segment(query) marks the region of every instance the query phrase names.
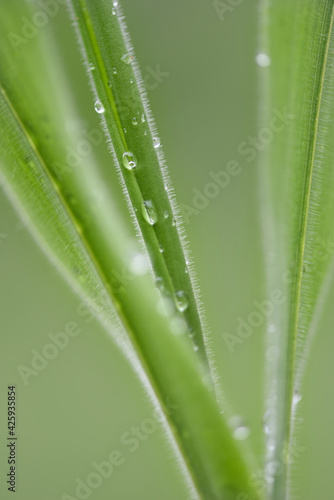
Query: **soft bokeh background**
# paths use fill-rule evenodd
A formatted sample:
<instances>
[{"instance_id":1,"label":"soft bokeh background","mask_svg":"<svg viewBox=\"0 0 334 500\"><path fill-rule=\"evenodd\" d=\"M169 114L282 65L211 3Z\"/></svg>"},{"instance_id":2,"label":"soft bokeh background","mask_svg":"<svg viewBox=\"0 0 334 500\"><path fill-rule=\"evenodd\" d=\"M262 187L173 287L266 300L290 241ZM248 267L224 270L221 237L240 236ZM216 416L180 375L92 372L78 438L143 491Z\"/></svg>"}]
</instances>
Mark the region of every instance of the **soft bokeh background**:
<instances>
[{"instance_id":1,"label":"soft bokeh background","mask_svg":"<svg viewBox=\"0 0 334 500\"><path fill-rule=\"evenodd\" d=\"M262 422L264 389L263 328L256 328L250 338L230 352L223 338L223 333L235 334L238 316L246 320L254 308L253 301L265 300L263 261L257 192L256 161L248 162L238 151L239 145L257 132L256 115L258 96L255 58L257 41L257 0L246 0L220 18L211 1L195 0L140 0L122 0L138 59L149 87L148 92L164 146L179 203L191 206L197 188L202 194L210 178L209 173L224 170L229 159L239 161L242 171L198 213L190 216L187 226L209 321L213 334L218 366L227 399L237 414L242 415L251 432L249 440L255 451L259 469L263 442ZM121 451L126 461L89 496L95 500L184 500L188 492L159 427L144 439L133 454L121 441L122 435L152 416L152 408L126 361L95 321L88 323L75 312L79 301L33 241L2 192L0 202L1 344L0 436L1 498L11 498L3 479L6 466L6 390L8 383L17 385L18 437L17 500L59 500L65 492L75 498L76 477L84 480L94 469L91 462L103 462L113 450ZM305 383L298 467L294 476L297 498L327 500L334 498L331 466L334 441L332 422L334 417L332 360L334 347L332 331L333 317L330 305L334 294L332 290L314 348ZM65 57L69 75L77 80L78 100L88 103L83 117L98 127L74 39L63 7L44 29L56 28L61 56ZM32 348L40 351L49 340L47 334L60 332L69 321L77 321L82 331L37 377L31 377L26 388L16 371L19 364L30 365ZM103 162L107 154L102 144L99 153Z\"/></svg>"}]
</instances>

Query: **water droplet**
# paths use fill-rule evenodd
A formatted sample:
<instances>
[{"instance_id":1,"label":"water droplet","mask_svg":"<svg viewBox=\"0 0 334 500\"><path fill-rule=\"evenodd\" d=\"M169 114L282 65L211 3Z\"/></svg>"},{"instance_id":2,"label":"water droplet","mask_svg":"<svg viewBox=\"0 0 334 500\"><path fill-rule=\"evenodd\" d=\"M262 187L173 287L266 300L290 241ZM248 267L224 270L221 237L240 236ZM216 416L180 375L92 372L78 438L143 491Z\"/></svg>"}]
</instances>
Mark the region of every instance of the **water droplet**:
<instances>
[{"instance_id":1,"label":"water droplet","mask_svg":"<svg viewBox=\"0 0 334 500\"><path fill-rule=\"evenodd\" d=\"M125 127L123 130L125 134L127 133L127 129Z\"/></svg>"},{"instance_id":2,"label":"water droplet","mask_svg":"<svg viewBox=\"0 0 334 500\"><path fill-rule=\"evenodd\" d=\"M153 226L157 221L158 219L156 210L154 205L152 201L148 200L143 202L142 207L142 213L144 218L149 224Z\"/></svg>"},{"instance_id":3,"label":"water droplet","mask_svg":"<svg viewBox=\"0 0 334 500\"><path fill-rule=\"evenodd\" d=\"M176 316L177 317L172 318L170 322L170 326L172 331L174 334L175 335L182 335L186 333L187 329L187 325L184 319L180 317Z\"/></svg>"},{"instance_id":4,"label":"water droplet","mask_svg":"<svg viewBox=\"0 0 334 500\"><path fill-rule=\"evenodd\" d=\"M302 395L298 392L300 391L295 390L293 396L293 403L294 405L298 404L301 400L302 399Z\"/></svg>"},{"instance_id":5,"label":"water droplet","mask_svg":"<svg viewBox=\"0 0 334 500\"><path fill-rule=\"evenodd\" d=\"M165 211L164 214L164 218L167 219L169 218L169 214L168 211Z\"/></svg>"},{"instance_id":6,"label":"water droplet","mask_svg":"<svg viewBox=\"0 0 334 500\"><path fill-rule=\"evenodd\" d=\"M136 117L133 117L132 119L132 123L135 127L136 126L138 125L138 121Z\"/></svg>"},{"instance_id":7,"label":"water droplet","mask_svg":"<svg viewBox=\"0 0 334 500\"><path fill-rule=\"evenodd\" d=\"M268 327L268 332L270 333L274 333L276 332L276 328L275 324L270 324Z\"/></svg>"},{"instance_id":8,"label":"water droplet","mask_svg":"<svg viewBox=\"0 0 334 500\"><path fill-rule=\"evenodd\" d=\"M147 269L146 266L146 262L145 255L139 252L134 254L130 260L129 268L132 273L138 276L145 274Z\"/></svg>"},{"instance_id":9,"label":"water droplet","mask_svg":"<svg viewBox=\"0 0 334 500\"><path fill-rule=\"evenodd\" d=\"M250 429L245 425L243 420L240 416L236 415L232 417L231 417L229 421L229 425L230 425L233 431L233 435L235 439L239 440L243 440L248 438L250 434Z\"/></svg>"},{"instance_id":10,"label":"water droplet","mask_svg":"<svg viewBox=\"0 0 334 500\"><path fill-rule=\"evenodd\" d=\"M122 161L123 165L127 170L131 170L135 168L137 163L136 164L136 159L133 153L129 152L125 152L124 154L123 152Z\"/></svg>"},{"instance_id":11,"label":"water droplet","mask_svg":"<svg viewBox=\"0 0 334 500\"><path fill-rule=\"evenodd\" d=\"M268 462L265 466L265 471L266 477L268 482L273 482L274 480L274 476L280 474L282 468L282 464L280 462L276 461L270 461L272 462Z\"/></svg>"},{"instance_id":12,"label":"water droplet","mask_svg":"<svg viewBox=\"0 0 334 500\"><path fill-rule=\"evenodd\" d=\"M178 309L180 312L184 312L188 307L189 306L189 302L187 294L183 291L177 291L175 294L175 299L176 305Z\"/></svg>"},{"instance_id":13,"label":"water droplet","mask_svg":"<svg viewBox=\"0 0 334 500\"><path fill-rule=\"evenodd\" d=\"M193 346L194 351L197 352L199 350L199 346L195 344Z\"/></svg>"},{"instance_id":14,"label":"water droplet","mask_svg":"<svg viewBox=\"0 0 334 500\"><path fill-rule=\"evenodd\" d=\"M244 440L248 438L250 434L250 430L248 427L244 426L240 426L233 432L234 438L238 440Z\"/></svg>"},{"instance_id":15,"label":"water droplet","mask_svg":"<svg viewBox=\"0 0 334 500\"><path fill-rule=\"evenodd\" d=\"M271 59L267 54L263 53L260 53L256 55L256 63L261 67L268 67L271 63Z\"/></svg>"},{"instance_id":16,"label":"water droplet","mask_svg":"<svg viewBox=\"0 0 334 500\"><path fill-rule=\"evenodd\" d=\"M271 440L268 440L267 444L269 451L274 452L276 448L275 441L274 439L269 439Z\"/></svg>"},{"instance_id":17,"label":"water droplet","mask_svg":"<svg viewBox=\"0 0 334 500\"><path fill-rule=\"evenodd\" d=\"M112 83L109 79L108 84L108 86L111 87L112 85Z\"/></svg>"},{"instance_id":18,"label":"water droplet","mask_svg":"<svg viewBox=\"0 0 334 500\"><path fill-rule=\"evenodd\" d=\"M145 130L144 135L147 136L147 131L146 132Z\"/></svg>"},{"instance_id":19,"label":"water droplet","mask_svg":"<svg viewBox=\"0 0 334 500\"><path fill-rule=\"evenodd\" d=\"M176 221L174 218L172 221L172 226L175 227L176 225Z\"/></svg>"},{"instance_id":20,"label":"water droplet","mask_svg":"<svg viewBox=\"0 0 334 500\"><path fill-rule=\"evenodd\" d=\"M116 8L112 8L112 14L115 15L116 15Z\"/></svg>"},{"instance_id":21,"label":"water droplet","mask_svg":"<svg viewBox=\"0 0 334 500\"><path fill-rule=\"evenodd\" d=\"M113 6L116 7L118 6L118 0L113 0Z\"/></svg>"},{"instance_id":22,"label":"water droplet","mask_svg":"<svg viewBox=\"0 0 334 500\"><path fill-rule=\"evenodd\" d=\"M130 83L133 84L134 82L134 80L132 79L130 79Z\"/></svg>"},{"instance_id":23,"label":"water droplet","mask_svg":"<svg viewBox=\"0 0 334 500\"><path fill-rule=\"evenodd\" d=\"M155 281L156 285L162 293L163 292L165 291L164 281L162 277L157 277Z\"/></svg>"},{"instance_id":24,"label":"water droplet","mask_svg":"<svg viewBox=\"0 0 334 500\"><path fill-rule=\"evenodd\" d=\"M96 68L95 67L93 63L90 63L89 66L89 70L92 71Z\"/></svg>"},{"instance_id":25,"label":"water droplet","mask_svg":"<svg viewBox=\"0 0 334 500\"><path fill-rule=\"evenodd\" d=\"M117 74L117 68L113 68L113 74Z\"/></svg>"},{"instance_id":26,"label":"water droplet","mask_svg":"<svg viewBox=\"0 0 334 500\"><path fill-rule=\"evenodd\" d=\"M103 105L98 99L95 103L95 111L100 114L103 113L104 113L105 110Z\"/></svg>"},{"instance_id":27,"label":"water droplet","mask_svg":"<svg viewBox=\"0 0 334 500\"><path fill-rule=\"evenodd\" d=\"M144 123L145 123L146 119L144 114L142 114L141 117L141 122Z\"/></svg>"},{"instance_id":28,"label":"water droplet","mask_svg":"<svg viewBox=\"0 0 334 500\"><path fill-rule=\"evenodd\" d=\"M153 140L153 142L154 148L158 148L160 145L160 141L158 137L154 137Z\"/></svg>"},{"instance_id":29,"label":"water droplet","mask_svg":"<svg viewBox=\"0 0 334 500\"><path fill-rule=\"evenodd\" d=\"M164 249L162 245L159 245L159 249L160 253L163 253L164 251Z\"/></svg>"},{"instance_id":30,"label":"water droplet","mask_svg":"<svg viewBox=\"0 0 334 500\"><path fill-rule=\"evenodd\" d=\"M269 421L271 420L272 414L272 409L268 409L265 413L263 417L263 428L266 435L269 435L270 433L270 428Z\"/></svg>"},{"instance_id":31,"label":"water droplet","mask_svg":"<svg viewBox=\"0 0 334 500\"><path fill-rule=\"evenodd\" d=\"M129 55L129 54L125 54L121 57L121 61L128 65L130 64L133 58L134 57Z\"/></svg>"}]
</instances>

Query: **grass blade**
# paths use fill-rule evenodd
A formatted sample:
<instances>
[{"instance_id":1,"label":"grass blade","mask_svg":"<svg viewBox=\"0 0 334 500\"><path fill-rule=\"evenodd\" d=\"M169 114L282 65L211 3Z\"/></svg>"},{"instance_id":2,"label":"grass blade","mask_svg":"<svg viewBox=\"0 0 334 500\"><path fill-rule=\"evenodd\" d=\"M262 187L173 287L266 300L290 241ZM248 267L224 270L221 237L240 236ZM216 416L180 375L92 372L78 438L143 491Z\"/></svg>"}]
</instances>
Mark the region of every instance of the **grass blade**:
<instances>
[{"instance_id":1,"label":"grass blade","mask_svg":"<svg viewBox=\"0 0 334 500\"><path fill-rule=\"evenodd\" d=\"M78 122L80 118L68 91L71 83L66 80L60 63L41 34L16 51L6 36L9 32L18 33L21 17L30 15L26 3L15 0L3 8L3 15L1 19L0 44L2 55L0 59L0 131L2 139L0 151L1 178L5 188L44 251L76 291L93 303L107 328L112 332L144 383L148 393L164 414L166 434L180 461L180 468L189 485L192 497L216 500L232 500L239 494L245 494L254 500L258 498L248 481L249 473L238 444L220 413L207 371L199 359L186 332L186 324L180 311L166 311L161 315L161 299L143 262L143 255L118 213L103 182L103 178L93 155L85 159L77 170L68 171L68 165L64 161L67 152L74 147L79 136L78 131L67 132L63 125L70 120ZM125 284L118 278L125 270L131 278ZM168 401L172 402L174 410L169 412Z\"/></svg>"},{"instance_id":2,"label":"grass blade","mask_svg":"<svg viewBox=\"0 0 334 500\"><path fill-rule=\"evenodd\" d=\"M333 1L287 1L265 0L261 3L262 20L260 45L258 57L262 95L265 95L265 104L261 117L261 125L267 128L278 109L287 124L274 137L262 155L261 176L261 189L263 205L263 222L267 259L268 290L279 289L282 303L275 310L268 326L268 351L270 360L268 367L267 411L265 417L265 429L267 434L267 470L278 470L268 465L274 461L280 464L280 472L267 472L270 497L276 500L289 497L289 483L290 465L293 461L296 432L294 421L297 405L301 398L300 383L311 336L319 310L319 300L323 300L333 253L329 248L333 237L333 218L334 208L332 198L334 183L332 163L334 152L329 137L332 129L334 108L333 95L333 72L331 67L333 54Z\"/></svg>"},{"instance_id":3,"label":"grass blade","mask_svg":"<svg viewBox=\"0 0 334 500\"><path fill-rule=\"evenodd\" d=\"M92 1L80 0L70 0L72 17L80 43L82 53L87 69L96 104L104 110L101 117L109 145L114 158L135 224L146 245L157 281L164 294L175 298L189 326L190 334L199 353L206 361L208 340L200 303L198 289L181 219L175 200L159 138L149 107L145 89L128 35L121 9L118 3L105 0ZM134 168L123 166L127 163L129 159L137 164ZM147 210L143 209L144 203L148 208L150 223L147 223Z\"/></svg>"}]
</instances>

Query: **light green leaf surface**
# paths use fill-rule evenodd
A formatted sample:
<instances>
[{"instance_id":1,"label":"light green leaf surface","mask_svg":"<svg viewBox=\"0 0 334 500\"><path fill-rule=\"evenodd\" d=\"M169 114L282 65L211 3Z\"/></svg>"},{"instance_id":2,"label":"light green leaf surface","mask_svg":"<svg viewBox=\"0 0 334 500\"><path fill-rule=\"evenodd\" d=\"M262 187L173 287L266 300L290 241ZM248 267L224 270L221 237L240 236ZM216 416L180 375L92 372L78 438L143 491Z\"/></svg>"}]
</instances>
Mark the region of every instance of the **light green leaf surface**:
<instances>
[{"instance_id":1,"label":"light green leaf surface","mask_svg":"<svg viewBox=\"0 0 334 500\"><path fill-rule=\"evenodd\" d=\"M208 333L204 323L196 280L184 229L169 177L160 139L148 105L146 91L129 37L120 5L106 0L91 1L74 0L69 2L84 61L86 65L95 101L95 105L101 109L101 118L112 155L117 166L126 197L138 231L147 248L158 285L164 294L171 297L179 297L181 309L185 300L188 304L183 313L188 324L190 333L198 352L206 360L208 353Z\"/></svg>"},{"instance_id":2,"label":"light green leaf surface","mask_svg":"<svg viewBox=\"0 0 334 500\"><path fill-rule=\"evenodd\" d=\"M2 9L0 37L0 127L1 141L0 154L1 178L3 186L42 248L65 278L90 306L128 358L147 389L147 393L163 414L163 422L169 442L179 460L180 470L188 484L190 497L217 500L231 500L242 494L254 499L260 498L249 484L249 470L238 443L234 438L217 405L211 380L206 367L200 360L186 331L182 313L174 308L171 312L166 308L144 263L145 256L128 230L111 198L103 173L93 154L72 161L68 159L76 149L82 134L76 124L80 123L80 113L76 110L71 92L75 92L63 71L54 46L39 32L23 44L15 44L8 34L20 32L21 16L31 16L25 2L15 0ZM181 291L191 285L187 273L183 272L179 282ZM171 243L177 237L171 220L164 239L171 229ZM113 131L112 139L117 145L120 140L118 126ZM195 302L189 287L189 311L194 310ZM161 241L148 223L154 245ZM186 319L198 322L198 316L192 312ZM170 210L167 199L162 198L163 210ZM142 152L138 151L138 163L147 149L144 143ZM111 113L108 102L104 102L106 113ZM158 261L162 269L168 265L163 261ZM159 204L158 220L163 221ZM133 189L139 194L137 184L133 182ZM115 168L111 160L107 168ZM123 283L124 271L128 279ZM182 268L184 257L180 254ZM157 185L152 181L150 189ZM165 273L167 279L171 270Z\"/></svg>"},{"instance_id":3,"label":"light green leaf surface","mask_svg":"<svg viewBox=\"0 0 334 500\"><path fill-rule=\"evenodd\" d=\"M334 108L333 91L334 85L333 62L333 0L263 0L261 4L261 35L257 59L259 66L260 92L263 99L260 117L260 131L262 155L260 174L260 191L267 273L268 296L275 289L279 299L268 321L267 354L268 359L266 405L264 427L267 434L267 458L266 475L270 499L290 498L291 469L298 456L296 452L297 433L295 416L302 397L301 380L309 349L332 272L334 233L334 155L333 138Z\"/></svg>"}]
</instances>

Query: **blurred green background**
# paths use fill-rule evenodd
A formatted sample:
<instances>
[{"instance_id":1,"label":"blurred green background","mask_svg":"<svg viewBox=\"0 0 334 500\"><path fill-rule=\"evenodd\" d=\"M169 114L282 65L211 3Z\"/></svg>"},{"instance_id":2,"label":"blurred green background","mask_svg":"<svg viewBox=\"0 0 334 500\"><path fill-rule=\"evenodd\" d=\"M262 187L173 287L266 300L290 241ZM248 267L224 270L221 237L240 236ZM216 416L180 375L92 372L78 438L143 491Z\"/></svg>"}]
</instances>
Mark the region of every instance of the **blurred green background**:
<instances>
[{"instance_id":1,"label":"blurred green background","mask_svg":"<svg viewBox=\"0 0 334 500\"><path fill-rule=\"evenodd\" d=\"M217 363L226 398L236 414L241 415L251 431L249 442L254 447L260 472L263 449L264 347L262 327L256 328L250 338L230 352L223 337L224 333L235 334L238 316L245 320L254 309L253 301L264 301L264 266L259 219L256 160L249 162L238 151L239 145L257 132L257 68L255 62L257 39L257 0L246 0L230 10L220 19L213 2L200 0L157 0L123 0L122 4L164 147L179 204L191 206L197 190L203 193L212 172L224 171L229 160L237 160L243 170L198 213L191 215L186 225L201 286L209 324L213 334ZM1 346L0 437L1 500L9 498L4 476L7 472L6 425L6 395L8 383L17 386L18 438L17 500L65 500L67 494L75 498L76 478L86 479L94 470L92 463L105 461L113 450L119 450L125 460L88 497L97 500L182 500L187 498L187 486L178 473L178 466L159 426L150 434L144 432L135 451L121 439L152 416L153 409L126 361L96 321L88 322L76 312L79 301L34 242L3 193L0 195ZM334 343L332 332L333 316L330 305L334 295L331 291L308 367L304 390L300 430L298 467L292 477L296 498L327 500L334 498L334 488L331 476L332 452L334 441L332 422L334 415L332 362ZM55 29L59 40L59 53L64 59L71 78L77 81L78 101L88 103L82 117L94 127L98 126L76 44L64 8L57 13L42 30ZM30 366L33 348L40 352L49 341L48 334L61 332L69 321L77 322L82 332L25 386L18 373L18 364ZM108 158L105 146L101 145L98 150L102 161ZM125 210L119 190L115 187L121 210Z\"/></svg>"}]
</instances>

